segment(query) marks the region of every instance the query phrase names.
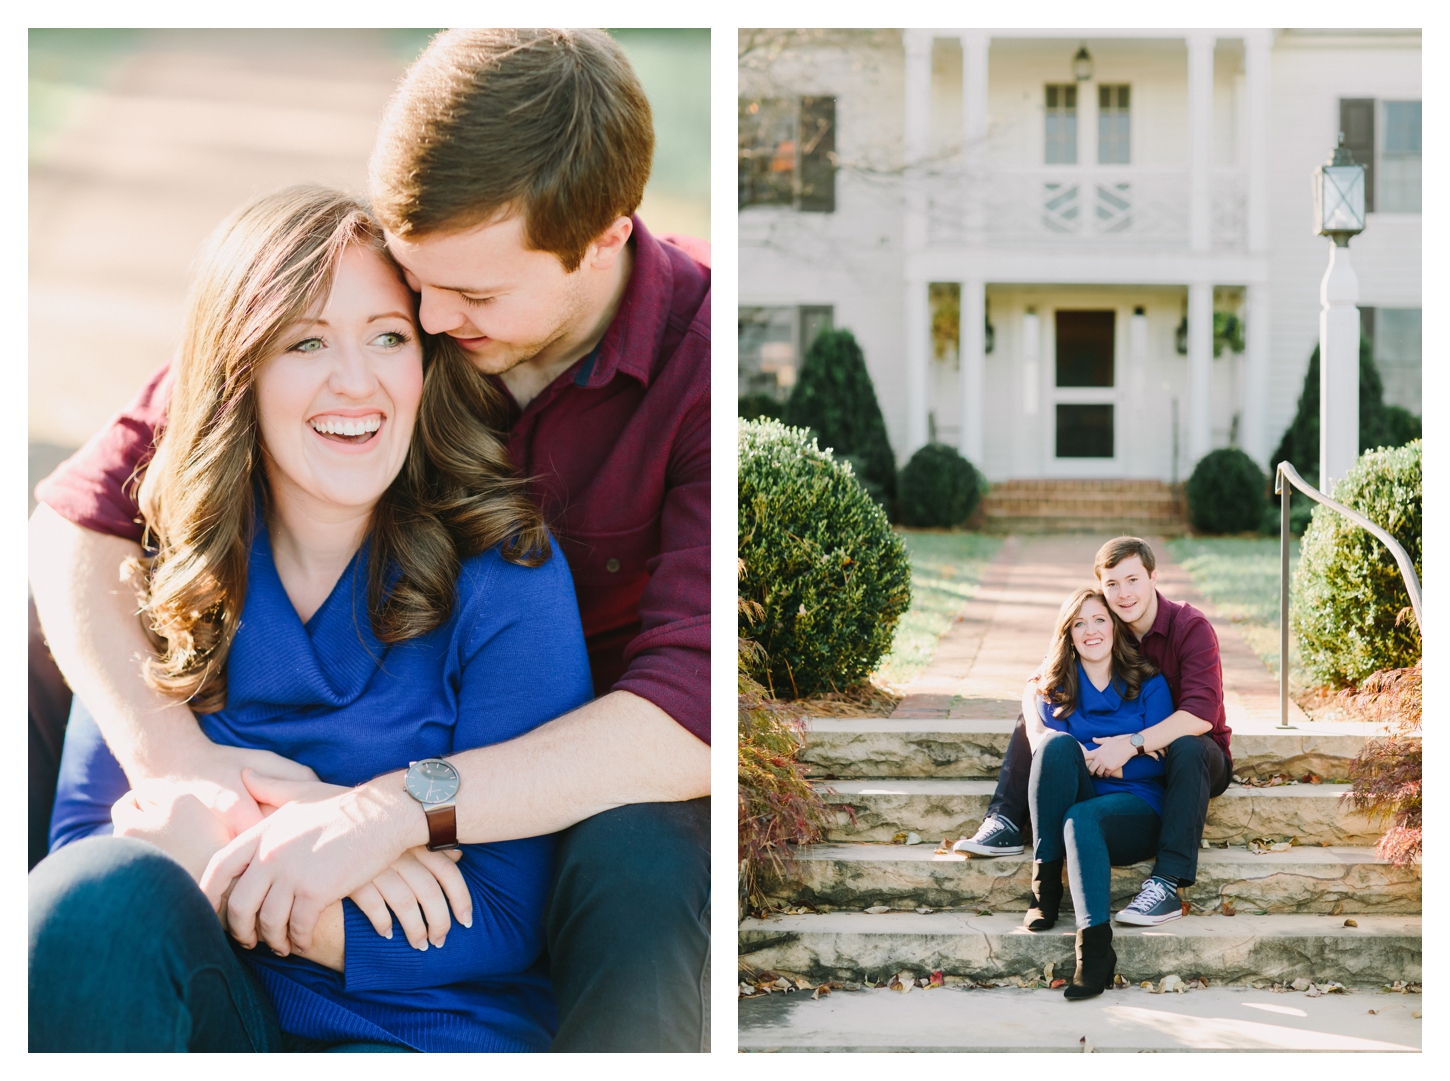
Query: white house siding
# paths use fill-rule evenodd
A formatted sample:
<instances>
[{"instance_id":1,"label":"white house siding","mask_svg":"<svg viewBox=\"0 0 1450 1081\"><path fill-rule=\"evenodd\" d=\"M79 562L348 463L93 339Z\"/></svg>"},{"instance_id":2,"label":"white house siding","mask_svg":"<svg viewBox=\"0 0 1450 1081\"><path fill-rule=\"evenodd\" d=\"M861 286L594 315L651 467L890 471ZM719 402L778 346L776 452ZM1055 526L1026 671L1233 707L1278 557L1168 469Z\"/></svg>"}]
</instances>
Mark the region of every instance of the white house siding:
<instances>
[{"instance_id":1,"label":"white house siding","mask_svg":"<svg viewBox=\"0 0 1450 1081\"><path fill-rule=\"evenodd\" d=\"M1002 221L985 221L974 234L964 212L962 46L947 30L931 41L930 110L925 129L926 232L918 248L907 244L905 160L906 54L900 31L818 32L775 54L760 51L741 62L740 97L834 94L837 104L836 212L828 214L749 206L740 213L741 305L832 305L836 326L850 328L862 345L899 461L910 447L907 275L929 282L983 277L996 348L981 359L981 468L992 478L1063 475L1183 478L1192 466L1188 449L1189 363L1174 347L1174 333L1185 310L1188 280L1213 280L1217 307L1245 313L1246 287L1257 281L1270 311L1260 455L1265 461L1291 417L1318 329L1318 289L1329 242L1310 233L1309 175L1334 145L1340 97L1419 98L1419 34L1276 32L1270 57L1265 251L1250 252L1246 213L1251 137L1243 31L1219 31L1212 52L1211 186L1213 217L1209 251L1188 252L1189 114L1186 41L1169 33L1132 39L1088 40L1095 78L1078 92L1078 161L1095 162L1097 84L1131 84L1134 213L1159 216L1156 236L1083 238L1055 248L1040 237L1004 242ZM1080 37L1047 38L1040 31L1024 37L995 31L989 49L985 139L976 148L986 214L1043 181L1043 85L1072 82L1069 64ZM1116 385L1108 395L1116 408L1116 459L1055 460L1052 450L1054 389L1052 309L1084 307L1116 310ZM1419 216L1376 214L1352 248L1364 305L1419 308ZM1228 445L1237 413L1243 426L1249 388L1248 354L1213 359L1207 415L1209 446ZM957 444L962 421L961 364L951 351L926 363L926 403L938 440ZM1023 314L1030 305L1040 314L1035 396L1029 398L1030 359L1022 355ZM1131 356L1131 319L1138 305L1146 315L1145 355Z\"/></svg>"}]
</instances>

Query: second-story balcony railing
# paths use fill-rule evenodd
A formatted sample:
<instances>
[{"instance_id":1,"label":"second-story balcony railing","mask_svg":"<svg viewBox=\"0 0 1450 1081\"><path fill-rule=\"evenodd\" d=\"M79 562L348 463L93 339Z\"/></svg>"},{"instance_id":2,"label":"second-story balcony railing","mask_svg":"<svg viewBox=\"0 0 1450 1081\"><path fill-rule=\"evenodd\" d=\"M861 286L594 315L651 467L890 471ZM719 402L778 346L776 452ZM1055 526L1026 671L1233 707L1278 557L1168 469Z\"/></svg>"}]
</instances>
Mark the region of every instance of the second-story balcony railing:
<instances>
[{"instance_id":1,"label":"second-story balcony railing","mask_svg":"<svg viewBox=\"0 0 1450 1081\"><path fill-rule=\"evenodd\" d=\"M928 247L1078 247L1086 244L1157 250L1188 249L1190 228L1190 177L1187 168L1172 166L1023 167L994 166L968 176L956 170L937 171L925 178ZM1246 247L1246 180L1240 168L1216 168L1210 174L1210 234L1213 250L1240 251Z\"/></svg>"}]
</instances>

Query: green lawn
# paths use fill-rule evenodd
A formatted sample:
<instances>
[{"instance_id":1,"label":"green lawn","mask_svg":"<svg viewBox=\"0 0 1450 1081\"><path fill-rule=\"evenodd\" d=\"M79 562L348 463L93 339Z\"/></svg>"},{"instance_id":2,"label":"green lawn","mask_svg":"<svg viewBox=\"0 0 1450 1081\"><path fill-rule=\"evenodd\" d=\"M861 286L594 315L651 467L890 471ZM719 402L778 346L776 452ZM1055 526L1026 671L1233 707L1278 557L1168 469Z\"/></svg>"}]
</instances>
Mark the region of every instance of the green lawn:
<instances>
[{"instance_id":1,"label":"green lawn","mask_svg":"<svg viewBox=\"0 0 1450 1081\"><path fill-rule=\"evenodd\" d=\"M1197 587L1210 599L1222 614L1232 620L1248 644L1277 677L1279 669L1279 543L1278 538L1183 538L1168 541L1167 546L1173 559L1187 571ZM1302 684L1296 650L1291 639L1291 686ZM1300 542L1295 538L1291 543L1291 575L1298 562Z\"/></svg>"},{"instance_id":2,"label":"green lawn","mask_svg":"<svg viewBox=\"0 0 1450 1081\"><path fill-rule=\"evenodd\" d=\"M972 594L984 568L1000 547L1001 539L976 533L919 532L903 530L902 535L912 567L912 600L910 608L898 624L892 649L877 672L877 677L895 684L905 683L921 672L930 661L938 642Z\"/></svg>"}]
</instances>

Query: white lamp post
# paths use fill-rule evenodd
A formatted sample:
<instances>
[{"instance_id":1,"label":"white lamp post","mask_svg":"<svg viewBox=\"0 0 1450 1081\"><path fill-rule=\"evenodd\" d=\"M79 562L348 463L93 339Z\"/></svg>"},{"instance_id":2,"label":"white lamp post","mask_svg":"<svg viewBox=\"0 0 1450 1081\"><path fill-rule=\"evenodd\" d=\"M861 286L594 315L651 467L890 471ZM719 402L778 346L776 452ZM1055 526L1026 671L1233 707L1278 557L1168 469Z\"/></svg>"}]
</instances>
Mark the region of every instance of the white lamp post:
<instances>
[{"instance_id":1,"label":"white lamp post","mask_svg":"<svg viewBox=\"0 0 1450 1081\"><path fill-rule=\"evenodd\" d=\"M1349 257L1349 240L1365 228L1364 166L1354 163L1339 134L1339 145L1329 161L1314 171L1315 233L1332 238L1329 266L1321 282L1320 357L1320 437L1319 488L1327 493L1350 470L1358 456L1358 409L1360 320L1357 304L1358 282Z\"/></svg>"}]
</instances>

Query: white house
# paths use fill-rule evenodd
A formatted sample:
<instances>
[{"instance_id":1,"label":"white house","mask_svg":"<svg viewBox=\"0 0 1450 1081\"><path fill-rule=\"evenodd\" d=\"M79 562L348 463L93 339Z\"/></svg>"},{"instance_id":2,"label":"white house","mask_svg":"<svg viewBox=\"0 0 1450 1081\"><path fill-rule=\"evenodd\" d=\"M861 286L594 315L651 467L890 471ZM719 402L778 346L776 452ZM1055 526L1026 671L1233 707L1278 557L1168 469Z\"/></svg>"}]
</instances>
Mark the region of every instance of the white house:
<instances>
[{"instance_id":1,"label":"white house","mask_svg":"<svg viewBox=\"0 0 1450 1081\"><path fill-rule=\"evenodd\" d=\"M988 30L740 32L740 390L786 394L815 331L827 325L852 329L865 353L899 464L931 437L955 445L991 479L1073 477L1181 480L1210 448L1239 445L1265 466L1293 414L1319 327L1319 289L1331 242L1312 231L1311 175L1343 134L1354 158L1368 167L1369 223L1351 245L1364 317L1390 401L1420 413L1420 33L1416 30L989 31ZM1225 339L1241 330L1242 352L1227 343L1215 357L1215 312Z\"/></svg>"}]
</instances>

